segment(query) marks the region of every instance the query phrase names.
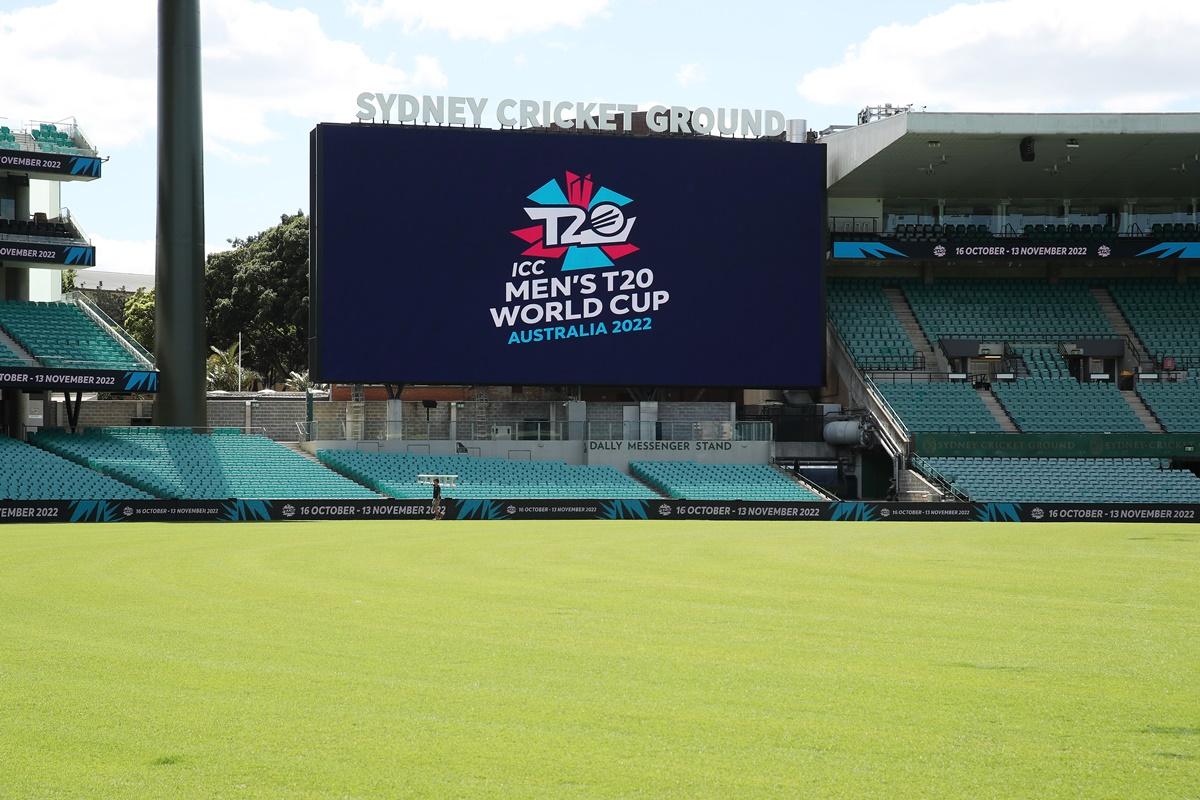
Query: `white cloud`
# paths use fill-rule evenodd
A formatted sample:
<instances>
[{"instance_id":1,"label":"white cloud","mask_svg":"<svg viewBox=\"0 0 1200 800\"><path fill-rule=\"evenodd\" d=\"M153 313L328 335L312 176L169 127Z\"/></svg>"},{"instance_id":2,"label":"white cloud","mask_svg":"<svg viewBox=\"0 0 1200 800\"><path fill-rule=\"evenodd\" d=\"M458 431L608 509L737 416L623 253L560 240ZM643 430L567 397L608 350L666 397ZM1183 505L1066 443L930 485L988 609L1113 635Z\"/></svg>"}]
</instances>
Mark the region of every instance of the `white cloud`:
<instances>
[{"instance_id":1,"label":"white cloud","mask_svg":"<svg viewBox=\"0 0 1200 800\"><path fill-rule=\"evenodd\" d=\"M115 239L102 236L92 236L91 240L97 250L97 264L95 269L105 272L115 272L153 275L155 271L156 257L156 241L152 239ZM231 246L226 242L215 243L207 242L205 248L206 254L228 250Z\"/></svg>"},{"instance_id":2,"label":"white cloud","mask_svg":"<svg viewBox=\"0 0 1200 800\"><path fill-rule=\"evenodd\" d=\"M1195 42L1200 39L1200 3L1163 0L1132 5L1114 0L1004 0L967 5L960 4L911 24L893 24L876 28L862 41L848 48L839 64L807 72L797 84L798 93L813 103L860 106L886 101L926 105L932 110L1013 111L1161 111L1193 106L1200 97L1195 78Z\"/></svg>"},{"instance_id":3,"label":"white cloud","mask_svg":"<svg viewBox=\"0 0 1200 800\"><path fill-rule=\"evenodd\" d=\"M93 236L92 241L96 248L97 268L107 272L120 272L142 274L153 274L155 270L155 261L156 245L154 239L138 240L130 240L112 239L100 236Z\"/></svg>"},{"instance_id":4,"label":"white cloud","mask_svg":"<svg viewBox=\"0 0 1200 800\"><path fill-rule=\"evenodd\" d=\"M703 81L706 77L706 73L702 65L695 63L688 63L680 66L675 75L676 81L683 87L687 87L693 84Z\"/></svg>"},{"instance_id":5,"label":"white cloud","mask_svg":"<svg viewBox=\"0 0 1200 800\"><path fill-rule=\"evenodd\" d=\"M206 140L215 155L245 159L237 148L268 142L277 137L270 120L271 114L284 114L310 121L352 119L355 95L365 87L385 91L443 88L447 79L436 58L416 55L409 70L372 59L359 45L329 37L315 13L302 9L282 9L262 0L213 0L202 4L204 115ZM32 76L27 80L0 81L0 112L14 122L26 119L54 120L75 114L88 137L103 150L148 141L156 123L157 3L152 0L122 0L118 3L89 0L59 0L45 5L0 13L0 74Z\"/></svg>"},{"instance_id":6,"label":"white cloud","mask_svg":"<svg viewBox=\"0 0 1200 800\"><path fill-rule=\"evenodd\" d=\"M544 32L559 27L579 28L590 18L605 11L609 0L349 0L349 8L367 27L386 22L399 22L407 34L429 30L443 32L455 39L480 39L499 42L524 34Z\"/></svg>"}]
</instances>

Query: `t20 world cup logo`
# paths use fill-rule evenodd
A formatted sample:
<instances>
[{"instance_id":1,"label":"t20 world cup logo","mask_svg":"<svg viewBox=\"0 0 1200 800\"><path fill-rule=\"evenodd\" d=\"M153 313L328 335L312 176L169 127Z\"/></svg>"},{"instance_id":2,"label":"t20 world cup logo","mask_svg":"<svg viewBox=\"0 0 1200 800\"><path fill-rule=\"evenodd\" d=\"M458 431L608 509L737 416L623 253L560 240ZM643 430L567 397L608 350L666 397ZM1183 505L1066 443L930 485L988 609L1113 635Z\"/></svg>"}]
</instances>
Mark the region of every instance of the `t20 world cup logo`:
<instances>
[{"instance_id":1,"label":"t20 world cup logo","mask_svg":"<svg viewBox=\"0 0 1200 800\"><path fill-rule=\"evenodd\" d=\"M524 207L525 214L538 224L511 232L528 245L521 255L549 259L563 259L562 271L611 267L615 261L640 249L628 241L636 220L635 216L628 216L625 207L634 201L630 198L604 186L596 188L590 174L582 176L568 171L565 175L565 190L558 180L551 179L526 197L536 205Z\"/></svg>"}]
</instances>

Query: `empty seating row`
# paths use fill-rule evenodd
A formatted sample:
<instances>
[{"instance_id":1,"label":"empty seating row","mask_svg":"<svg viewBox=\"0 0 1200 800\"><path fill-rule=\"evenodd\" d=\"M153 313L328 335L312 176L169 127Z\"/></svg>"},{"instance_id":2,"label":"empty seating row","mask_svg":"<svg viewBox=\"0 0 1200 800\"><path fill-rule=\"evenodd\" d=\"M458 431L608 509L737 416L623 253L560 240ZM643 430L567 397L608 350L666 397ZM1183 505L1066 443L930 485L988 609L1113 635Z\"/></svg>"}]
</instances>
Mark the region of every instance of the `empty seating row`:
<instances>
[{"instance_id":1,"label":"empty seating row","mask_svg":"<svg viewBox=\"0 0 1200 800\"><path fill-rule=\"evenodd\" d=\"M0 436L0 498L11 500L136 499L152 499L149 494L98 472L54 454L11 438Z\"/></svg>"},{"instance_id":2,"label":"empty seating row","mask_svg":"<svg viewBox=\"0 0 1200 800\"><path fill-rule=\"evenodd\" d=\"M911 241L955 240L960 239L990 239L994 235L987 224L900 224L889 234L894 238Z\"/></svg>"},{"instance_id":3,"label":"empty seating row","mask_svg":"<svg viewBox=\"0 0 1200 800\"><path fill-rule=\"evenodd\" d=\"M56 221L12 220L0 217L0 233L12 236L36 236L62 238L76 238L77 235L71 226L63 222Z\"/></svg>"},{"instance_id":4,"label":"empty seating row","mask_svg":"<svg viewBox=\"0 0 1200 800\"><path fill-rule=\"evenodd\" d=\"M1154 223L1151 227L1151 236L1156 238L1173 240L1192 241L1197 240L1198 229L1196 223Z\"/></svg>"},{"instance_id":5,"label":"empty seating row","mask_svg":"<svg viewBox=\"0 0 1200 800\"><path fill-rule=\"evenodd\" d=\"M1072 378L1026 378L1008 382L993 383L992 389L1006 410L1023 432L1147 432L1146 428L1123 397L1117 387L1107 382L1082 383Z\"/></svg>"},{"instance_id":6,"label":"empty seating row","mask_svg":"<svg viewBox=\"0 0 1200 800\"><path fill-rule=\"evenodd\" d=\"M1138 393L1167 432L1182 432L1195 433L1200 432L1200 380L1193 378L1187 380L1175 382L1139 381L1137 388Z\"/></svg>"},{"instance_id":7,"label":"empty seating row","mask_svg":"<svg viewBox=\"0 0 1200 800\"><path fill-rule=\"evenodd\" d=\"M103 330L75 304L67 302L46 302L2 301L0 305L0 327L45 366L63 368L121 369L134 370L145 368L122 345Z\"/></svg>"},{"instance_id":8,"label":"empty seating row","mask_svg":"<svg viewBox=\"0 0 1200 800\"><path fill-rule=\"evenodd\" d=\"M876 281L862 280L830 279L827 284L828 315L857 364L864 369L915 369L915 357L912 341L896 316L882 284Z\"/></svg>"},{"instance_id":9,"label":"empty seating row","mask_svg":"<svg viewBox=\"0 0 1200 800\"><path fill-rule=\"evenodd\" d=\"M1200 502L1200 478L1188 470L1169 469L1167 463L1157 459L1137 458L1111 459L1061 458L945 458L939 457L916 461L918 467L927 462L957 489L974 501L987 502L1134 502L1152 503L1167 502L1190 503Z\"/></svg>"},{"instance_id":10,"label":"empty seating row","mask_svg":"<svg viewBox=\"0 0 1200 800\"><path fill-rule=\"evenodd\" d=\"M670 497L692 500L752 500L775 501L812 501L825 499L804 485L784 475L770 465L704 464L689 461L655 462L642 461L630 463L631 473Z\"/></svg>"},{"instance_id":11,"label":"empty seating row","mask_svg":"<svg viewBox=\"0 0 1200 800\"><path fill-rule=\"evenodd\" d=\"M875 384L888 403L899 415L909 431L918 432L944 431L997 432L1003 430L974 388L966 382L893 382L880 380Z\"/></svg>"},{"instance_id":12,"label":"empty seating row","mask_svg":"<svg viewBox=\"0 0 1200 800\"><path fill-rule=\"evenodd\" d=\"M1066 363L1059 353L1056 346L1018 344L1012 346L1012 350L1022 359L1029 377L1050 379L1065 378L1071 378Z\"/></svg>"},{"instance_id":13,"label":"empty seating row","mask_svg":"<svg viewBox=\"0 0 1200 800\"><path fill-rule=\"evenodd\" d=\"M1128 280L1111 282L1108 288L1115 302L1152 357L1158 362L1168 356L1200 356L1200 283L1190 282L1183 284L1166 280Z\"/></svg>"},{"instance_id":14,"label":"empty seating row","mask_svg":"<svg viewBox=\"0 0 1200 800\"><path fill-rule=\"evenodd\" d=\"M73 435L60 430L41 431L30 439L34 444L78 463L113 476L154 496L181 499L370 499L378 495L306 457L263 436L241 434L235 429L199 435L188 429L156 428L100 428Z\"/></svg>"},{"instance_id":15,"label":"empty seating row","mask_svg":"<svg viewBox=\"0 0 1200 800\"><path fill-rule=\"evenodd\" d=\"M947 337L981 338L1007 337L1011 340L1046 335L1066 337L1084 335L1109 336L1115 335L1087 285L1080 283L1054 284L1015 280L946 280L931 284L905 283L904 290L915 315L932 343Z\"/></svg>"},{"instance_id":16,"label":"empty seating row","mask_svg":"<svg viewBox=\"0 0 1200 800\"><path fill-rule=\"evenodd\" d=\"M320 450L317 455L320 460L331 468L385 495L403 499L430 499L431 486L417 482L420 475L457 475L457 487L445 489L444 496L460 499L650 499L658 496L650 489L609 466L577 466L558 461L525 461L467 456L434 456L399 453L367 453L345 450Z\"/></svg>"},{"instance_id":17,"label":"empty seating row","mask_svg":"<svg viewBox=\"0 0 1200 800\"><path fill-rule=\"evenodd\" d=\"M5 344L0 341L0 367L16 367L29 366L15 353Z\"/></svg>"},{"instance_id":18,"label":"empty seating row","mask_svg":"<svg viewBox=\"0 0 1200 800\"><path fill-rule=\"evenodd\" d=\"M1027 224L1023 226L1022 232L1025 237L1039 241L1057 241L1079 239L1109 239L1115 236L1116 232L1111 225L1089 224L1061 224Z\"/></svg>"}]
</instances>

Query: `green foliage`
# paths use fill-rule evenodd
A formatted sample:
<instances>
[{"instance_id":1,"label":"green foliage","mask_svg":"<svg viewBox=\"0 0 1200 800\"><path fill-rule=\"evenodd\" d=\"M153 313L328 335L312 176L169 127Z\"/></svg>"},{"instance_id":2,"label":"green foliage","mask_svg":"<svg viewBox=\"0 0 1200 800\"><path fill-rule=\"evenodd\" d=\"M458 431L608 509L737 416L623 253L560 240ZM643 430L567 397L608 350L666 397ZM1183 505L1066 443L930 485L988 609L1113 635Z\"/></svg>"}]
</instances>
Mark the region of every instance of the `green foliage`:
<instances>
[{"instance_id":1,"label":"green foliage","mask_svg":"<svg viewBox=\"0 0 1200 800\"><path fill-rule=\"evenodd\" d=\"M61 271L60 277L61 285L61 290L64 294L71 291L74 291L76 287L77 269L66 269Z\"/></svg>"},{"instance_id":2,"label":"green foliage","mask_svg":"<svg viewBox=\"0 0 1200 800\"><path fill-rule=\"evenodd\" d=\"M0 525L0 796L18 798L788 798L1108 798L1162 800L1196 797L1200 747L1198 530L1196 525L708 522L352 522L242 524Z\"/></svg>"},{"instance_id":3,"label":"green foliage","mask_svg":"<svg viewBox=\"0 0 1200 800\"><path fill-rule=\"evenodd\" d=\"M206 320L210 345L223 350L236 342L240 332L243 336L245 364L263 376L268 386L284 380L290 372L306 369L307 363L308 283L308 250L309 218L300 211L293 215L282 215L280 224L245 239L232 240L230 250L211 254L206 262Z\"/></svg>"},{"instance_id":4,"label":"green foliage","mask_svg":"<svg viewBox=\"0 0 1200 800\"><path fill-rule=\"evenodd\" d=\"M285 381L287 390L292 391L323 390L330 388L328 384L320 383L315 383L311 381L309 371L307 370L300 372L294 371L290 372L288 377Z\"/></svg>"},{"instance_id":5,"label":"green foliage","mask_svg":"<svg viewBox=\"0 0 1200 800\"><path fill-rule=\"evenodd\" d=\"M243 361L239 384L238 354L238 344L236 340L232 345L223 350L210 346L211 354L206 361L207 385L209 390L238 391L252 391L262 380L262 376L256 371L247 367Z\"/></svg>"},{"instance_id":6,"label":"green foliage","mask_svg":"<svg viewBox=\"0 0 1200 800\"><path fill-rule=\"evenodd\" d=\"M135 340L150 352L154 352L155 336L155 293L153 289L148 290L140 288L125 301L123 327Z\"/></svg>"}]
</instances>

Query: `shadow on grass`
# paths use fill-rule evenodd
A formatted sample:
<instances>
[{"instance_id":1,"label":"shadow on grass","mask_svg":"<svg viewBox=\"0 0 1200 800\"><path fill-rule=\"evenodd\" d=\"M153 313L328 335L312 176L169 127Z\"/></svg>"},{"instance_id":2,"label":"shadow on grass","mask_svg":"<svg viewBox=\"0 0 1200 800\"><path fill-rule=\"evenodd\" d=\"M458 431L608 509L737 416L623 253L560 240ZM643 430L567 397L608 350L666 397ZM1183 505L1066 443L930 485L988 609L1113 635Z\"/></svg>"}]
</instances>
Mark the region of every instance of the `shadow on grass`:
<instances>
[{"instance_id":1,"label":"shadow on grass","mask_svg":"<svg viewBox=\"0 0 1200 800\"><path fill-rule=\"evenodd\" d=\"M1200 727L1183 727L1161 726L1148 726L1139 731L1143 733L1176 736L1200 736Z\"/></svg>"}]
</instances>

